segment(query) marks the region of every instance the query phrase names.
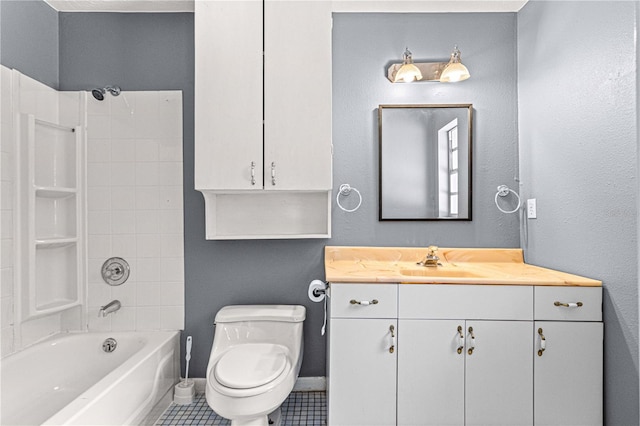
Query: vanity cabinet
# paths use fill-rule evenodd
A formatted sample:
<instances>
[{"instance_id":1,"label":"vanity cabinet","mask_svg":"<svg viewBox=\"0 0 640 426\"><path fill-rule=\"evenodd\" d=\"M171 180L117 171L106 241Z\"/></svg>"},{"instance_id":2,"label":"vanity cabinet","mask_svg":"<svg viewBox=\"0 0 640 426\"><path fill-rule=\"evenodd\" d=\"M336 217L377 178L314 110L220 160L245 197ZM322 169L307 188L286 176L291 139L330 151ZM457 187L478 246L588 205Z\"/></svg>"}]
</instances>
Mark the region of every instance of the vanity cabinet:
<instances>
[{"instance_id":1,"label":"vanity cabinet","mask_svg":"<svg viewBox=\"0 0 640 426\"><path fill-rule=\"evenodd\" d=\"M316 2L274 0L270 1L202 1L195 4L195 188L204 194L206 214L207 239L310 238L330 237L330 193L332 185L331 100L331 15L330 2Z\"/></svg>"},{"instance_id":2,"label":"vanity cabinet","mask_svg":"<svg viewBox=\"0 0 640 426\"><path fill-rule=\"evenodd\" d=\"M411 425L573 425L602 424L602 347L601 288L562 288L519 285L362 284L330 283L329 295L328 378L328 424L335 426L384 424ZM541 345L540 327L546 339L542 356L537 355ZM389 331L389 325L394 325L395 342ZM394 291L397 298L397 309L389 306L394 301ZM388 351L390 343L394 345L393 354ZM554 306L555 301L569 306Z\"/></svg>"},{"instance_id":3,"label":"vanity cabinet","mask_svg":"<svg viewBox=\"0 0 640 426\"><path fill-rule=\"evenodd\" d=\"M535 341L534 372L534 425L579 426L601 425L603 417L603 330L601 300L601 288L566 288L536 287L534 337Z\"/></svg>"},{"instance_id":4,"label":"vanity cabinet","mask_svg":"<svg viewBox=\"0 0 640 426\"><path fill-rule=\"evenodd\" d=\"M330 291L329 318L329 336L327 374L331 379L327 385L328 425L371 425L388 426L396 423L397 331L397 289L395 284L351 284L332 286Z\"/></svg>"}]
</instances>

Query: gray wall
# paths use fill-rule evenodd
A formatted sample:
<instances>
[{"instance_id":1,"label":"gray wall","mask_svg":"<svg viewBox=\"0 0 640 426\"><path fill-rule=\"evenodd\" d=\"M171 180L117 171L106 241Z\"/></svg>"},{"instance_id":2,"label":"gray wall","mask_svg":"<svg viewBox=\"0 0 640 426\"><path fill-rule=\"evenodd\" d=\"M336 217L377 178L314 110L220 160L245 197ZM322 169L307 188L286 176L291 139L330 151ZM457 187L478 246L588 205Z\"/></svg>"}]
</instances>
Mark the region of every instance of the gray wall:
<instances>
[{"instance_id":1,"label":"gray wall","mask_svg":"<svg viewBox=\"0 0 640 426\"><path fill-rule=\"evenodd\" d=\"M0 63L9 68L13 68L53 88L58 88L59 61L58 38L58 21L57 12L42 0L0 0Z\"/></svg>"},{"instance_id":2,"label":"gray wall","mask_svg":"<svg viewBox=\"0 0 640 426\"><path fill-rule=\"evenodd\" d=\"M606 422L611 425L639 424L638 401L638 182L635 24L635 2L536 2L530 2L518 14L518 61L520 162L523 197L537 197L538 219L528 221L528 244L524 245L526 260L530 263L584 275L602 280L604 289Z\"/></svg>"}]
</instances>

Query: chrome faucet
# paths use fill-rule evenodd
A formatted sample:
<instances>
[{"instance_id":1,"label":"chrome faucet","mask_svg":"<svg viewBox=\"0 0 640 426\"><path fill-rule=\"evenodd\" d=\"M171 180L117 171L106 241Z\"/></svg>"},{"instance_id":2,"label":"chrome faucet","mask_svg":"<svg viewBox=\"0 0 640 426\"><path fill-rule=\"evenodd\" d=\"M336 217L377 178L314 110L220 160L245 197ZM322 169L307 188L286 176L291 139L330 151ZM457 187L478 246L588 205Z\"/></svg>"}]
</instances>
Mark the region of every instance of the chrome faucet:
<instances>
[{"instance_id":1,"label":"chrome faucet","mask_svg":"<svg viewBox=\"0 0 640 426\"><path fill-rule=\"evenodd\" d=\"M427 267L431 267L442 266L438 261L440 260L436 253L439 247L435 246L430 246L427 248L428 252L424 259L417 263L418 265Z\"/></svg>"},{"instance_id":2,"label":"chrome faucet","mask_svg":"<svg viewBox=\"0 0 640 426\"><path fill-rule=\"evenodd\" d=\"M100 308L98 316L101 317L105 317L109 314L115 312L121 308L121 302L118 300L114 300L109 303L105 305Z\"/></svg>"}]
</instances>

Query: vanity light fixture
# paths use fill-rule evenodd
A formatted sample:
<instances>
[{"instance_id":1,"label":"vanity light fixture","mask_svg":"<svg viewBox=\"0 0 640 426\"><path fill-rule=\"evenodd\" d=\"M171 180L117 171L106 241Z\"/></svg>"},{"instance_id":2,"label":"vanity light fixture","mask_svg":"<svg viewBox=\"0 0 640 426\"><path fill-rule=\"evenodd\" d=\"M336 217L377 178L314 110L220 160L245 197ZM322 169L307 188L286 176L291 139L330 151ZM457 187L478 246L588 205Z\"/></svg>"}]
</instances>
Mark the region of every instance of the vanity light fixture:
<instances>
[{"instance_id":1,"label":"vanity light fixture","mask_svg":"<svg viewBox=\"0 0 640 426\"><path fill-rule=\"evenodd\" d=\"M449 62L413 62L411 52L406 48L403 57L403 64L398 63L392 64L388 69L387 78L393 83L420 81L456 82L465 80L469 78L470 74L468 70L461 62L460 55L460 51L456 45L452 54Z\"/></svg>"}]
</instances>

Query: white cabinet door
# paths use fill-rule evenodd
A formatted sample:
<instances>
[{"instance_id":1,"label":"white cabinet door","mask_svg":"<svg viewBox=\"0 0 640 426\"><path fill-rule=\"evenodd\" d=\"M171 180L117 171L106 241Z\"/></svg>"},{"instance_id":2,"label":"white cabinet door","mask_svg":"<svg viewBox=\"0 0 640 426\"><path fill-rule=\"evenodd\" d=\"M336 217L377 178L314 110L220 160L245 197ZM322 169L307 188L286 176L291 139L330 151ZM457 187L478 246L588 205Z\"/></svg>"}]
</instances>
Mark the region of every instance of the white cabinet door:
<instances>
[{"instance_id":1,"label":"white cabinet door","mask_svg":"<svg viewBox=\"0 0 640 426\"><path fill-rule=\"evenodd\" d=\"M394 328L393 333L397 333L397 323L395 319L350 319L332 318L330 323L328 365L328 425L333 426L387 426L396 424L396 347L391 353L390 348L393 343L390 327Z\"/></svg>"},{"instance_id":2,"label":"white cabinet door","mask_svg":"<svg viewBox=\"0 0 640 426\"><path fill-rule=\"evenodd\" d=\"M195 188L210 190L231 190L262 189L263 159L263 7L261 1L195 1ZM255 178L252 182L252 165Z\"/></svg>"},{"instance_id":3,"label":"white cabinet door","mask_svg":"<svg viewBox=\"0 0 640 426\"><path fill-rule=\"evenodd\" d=\"M466 347L467 345L465 388L466 397L465 416L465 425L499 425L512 426L533 424L533 343L530 337L533 330L533 321L466 321Z\"/></svg>"},{"instance_id":4,"label":"white cabinet door","mask_svg":"<svg viewBox=\"0 0 640 426\"><path fill-rule=\"evenodd\" d=\"M536 344L535 351L534 377L535 425L580 426L603 425L603 324L599 322L555 322L537 321L534 332ZM545 350L538 355L540 349L542 335L545 340Z\"/></svg>"},{"instance_id":5,"label":"white cabinet door","mask_svg":"<svg viewBox=\"0 0 640 426\"><path fill-rule=\"evenodd\" d=\"M463 339L464 321L452 320L399 320L398 379L398 425L429 425L438 426L455 425L464 426L464 365L465 355Z\"/></svg>"},{"instance_id":6,"label":"white cabinet door","mask_svg":"<svg viewBox=\"0 0 640 426\"><path fill-rule=\"evenodd\" d=\"M332 24L331 1L266 0L265 5L265 68L264 137L265 141L264 172L264 188L274 190L330 190L332 186L331 151L331 28Z\"/></svg>"}]
</instances>

